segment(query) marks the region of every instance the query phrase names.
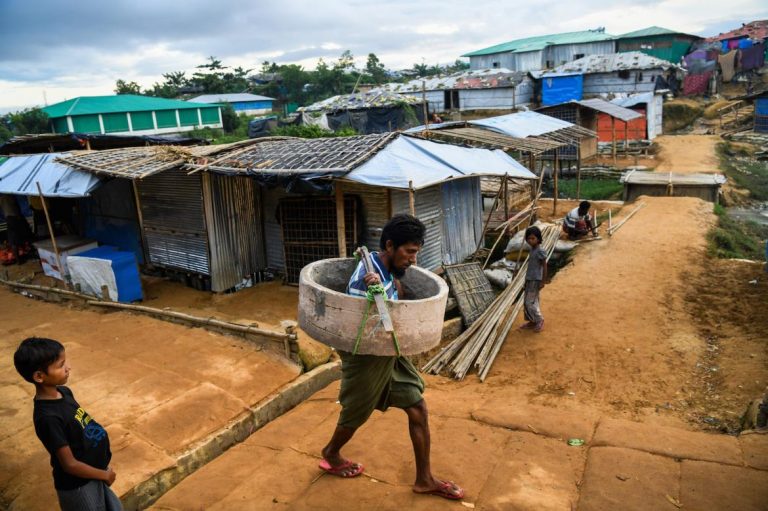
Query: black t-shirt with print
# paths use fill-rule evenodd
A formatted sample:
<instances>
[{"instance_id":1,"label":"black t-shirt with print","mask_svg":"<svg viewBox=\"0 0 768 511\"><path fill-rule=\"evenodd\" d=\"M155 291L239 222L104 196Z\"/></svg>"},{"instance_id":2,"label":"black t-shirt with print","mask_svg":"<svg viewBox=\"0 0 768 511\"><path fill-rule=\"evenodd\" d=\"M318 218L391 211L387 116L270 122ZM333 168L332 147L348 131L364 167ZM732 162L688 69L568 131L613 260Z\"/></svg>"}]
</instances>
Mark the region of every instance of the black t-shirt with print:
<instances>
[{"instance_id":1,"label":"black t-shirt with print","mask_svg":"<svg viewBox=\"0 0 768 511\"><path fill-rule=\"evenodd\" d=\"M58 389L63 397L55 400L35 400L33 418L36 434L50 454L53 471L54 486L58 490L69 490L77 488L90 481L71 475L64 471L56 455L58 448L69 446L76 460L102 470L107 468L111 458L110 444L106 430L81 408L74 398L70 389L61 385Z\"/></svg>"}]
</instances>

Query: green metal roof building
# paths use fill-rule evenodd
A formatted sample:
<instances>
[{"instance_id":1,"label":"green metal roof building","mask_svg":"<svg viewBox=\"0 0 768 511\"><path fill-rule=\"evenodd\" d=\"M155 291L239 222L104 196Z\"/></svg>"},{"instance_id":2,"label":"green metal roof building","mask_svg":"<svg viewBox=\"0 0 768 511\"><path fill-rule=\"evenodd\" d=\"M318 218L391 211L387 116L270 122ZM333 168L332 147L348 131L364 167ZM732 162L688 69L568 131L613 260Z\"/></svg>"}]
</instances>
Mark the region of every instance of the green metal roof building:
<instances>
[{"instance_id":1,"label":"green metal roof building","mask_svg":"<svg viewBox=\"0 0 768 511\"><path fill-rule=\"evenodd\" d=\"M674 31L661 27L654 26L624 34L617 37L617 52L624 52L639 51L654 57L678 64L683 56L689 52L692 44L701 38L697 36Z\"/></svg>"},{"instance_id":2,"label":"green metal roof building","mask_svg":"<svg viewBox=\"0 0 768 511\"><path fill-rule=\"evenodd\" d=\"M52 131L56 133L66 133L70 132L102 134L139 134L144 135L177 133L203 127L222 128L221 113L219 105L189 103L184 101L136 95L101 96L79 97L48 106L42 109L50 118Z\"/></svg>"},{"instance_id":3,"label":"green metal roof building","mask_svg":"<svg viewBox=\"0 0 768 511\"><path fill-rule=\"evenodd\" d=\"M514 71L529 71L553 68L588 55L599 54L609 54L615 52L615 37L605 33L603 29L592 30L537 36L515 40L467 53L461 56L470 58L470 69L505 68Z\"/></svg>"}]
</instances>

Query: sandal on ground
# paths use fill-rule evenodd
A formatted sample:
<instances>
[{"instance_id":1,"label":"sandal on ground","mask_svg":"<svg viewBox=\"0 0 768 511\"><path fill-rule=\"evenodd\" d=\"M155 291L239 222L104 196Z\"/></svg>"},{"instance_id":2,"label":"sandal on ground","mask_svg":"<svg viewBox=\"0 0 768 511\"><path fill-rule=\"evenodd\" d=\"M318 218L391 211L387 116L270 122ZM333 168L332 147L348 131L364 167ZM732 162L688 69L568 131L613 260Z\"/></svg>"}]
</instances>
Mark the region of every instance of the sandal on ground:
<instances>
[{"instance_id":1,"label":"sandal on ground","mask_svg":"<svg viewBox=\"0 0 768 511\"><path fill-rule=\"evenodd\" d=\"M542 331L543 329L544 324L544 320L541 321L535 325L534 330L534 332L538 333Z\"/></svg>"},{"instance_id":2,"label":"sandal on ground","mask_svg":"<svg viewBox=\"0 0 768 511\"><path fill-rule=\"evenodd\" d=\"M418 491L413 488L413 492L421 495L436 495L451 500L459 500L463 498L465 494L464 490L454 483L450 481L445 481L440 483L438 487L431 490L423 491Z\"/></svg>"},{"instance_id":3,"label":"sandal on ground","mask_svg":"<svg viewBox=\"0 0 768 511\"><path fill-rule=\"evenodd\" d=\"M527 321L527 322L520 326L519 328L520 330L533 329L536 325L536 323L531 321Z\"/></svg>"},{"instance_id":4,"label":"sandal on ground","mask_svg":"<svg viewBox=\"0 0 768 511\"><path fill-rule=\"evenodd\" d=\"M347 460L339 466L332 466L325 458L318 464L319 468L329 474L344 478L349 478L356 477L362 474L364 470L364 465Z\"/></svg>"}]
</instances>

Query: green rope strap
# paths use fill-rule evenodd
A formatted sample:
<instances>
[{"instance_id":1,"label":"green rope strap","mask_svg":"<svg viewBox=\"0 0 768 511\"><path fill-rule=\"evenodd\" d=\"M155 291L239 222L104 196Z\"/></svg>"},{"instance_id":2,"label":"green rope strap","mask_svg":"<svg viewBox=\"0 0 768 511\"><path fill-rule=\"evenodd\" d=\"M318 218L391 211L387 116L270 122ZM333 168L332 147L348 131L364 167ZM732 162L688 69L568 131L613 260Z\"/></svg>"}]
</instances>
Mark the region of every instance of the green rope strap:
<instances>
[{"instance_id":1,"label":"green rope strap","mask_svg":"<svg viewBox=\"0 0 768 511\"><path fill-rule=\"evenodd\" d=\"M367 304L363 319L359 328L358 333L352 354L356 355L358 351L365 325L366 325L371 307L375 299L376 294L382 295L387 302L388 299L385 288L382 284L373 284L375 285L368 286L366 294ZM398 357L401 356L398 338L394 330L392 332L392 337L395 350Z\"/></svg>"}]
</instances>

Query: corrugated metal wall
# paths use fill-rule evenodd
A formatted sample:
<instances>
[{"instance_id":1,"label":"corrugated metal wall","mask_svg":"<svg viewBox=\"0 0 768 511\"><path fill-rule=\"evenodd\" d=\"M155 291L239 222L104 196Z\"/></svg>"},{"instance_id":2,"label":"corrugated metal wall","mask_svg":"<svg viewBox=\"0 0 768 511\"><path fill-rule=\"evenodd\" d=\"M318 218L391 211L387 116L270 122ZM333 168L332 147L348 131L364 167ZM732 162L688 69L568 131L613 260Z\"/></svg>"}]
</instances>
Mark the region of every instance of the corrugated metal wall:
<instances>
[{"instance_id":1,"label":"corrugated metal wall","mask_svg":"<svg viewBox=\"0 0 768 511\"><path fill-rule=\"evenodd\" d=\"M180 169L172 169L167 171L151 176L137 182L149 260L152 264L209 275L210 271L207 234L203 206L201 179L199 174L190 176Z\"/></svg>"},{"instance_id":2,"label":"corrugated metal wall","mask_svg":"<svg viewBox=\"0 0 768 511\"><path fill-rule=\"evenodd\" d=\"M497 53L488 55L474 56L470 57L470 70L487 69L496 67L505 68L512 70L519 70L515 67L516 63L516 55L509 53ZM494 66L495 62L499 65Z\"/></svg>"},{"instance_id":3,"label":"corrugated metal wall","mask_svg":"<svg viewBox=\"0 0 768 511\"><path fill-rule=\"evenodd\" d=\"M459 89L459 99L460 110L493 109L510 109L515 107L526 106L530 105L532 101L533 89L532 81L526 80L514 88L514 94L512 87L487 89Z\"/></svg>"},{"instance_id":4,"label":"corrugated metal wall","mask_svg":"<svg viewBox=\"0 0 768 511\"><path fill-rule=\"evenodd\" d=\"M215 292L225 291L242 282L244 278L264 269L267 265L264 252L260 194L261 190L258 184L250 177L223 176L207 173L203 177L203 190L210 251L211 289Z\"/></svg>"},{"instance_id":5,"label":"corrugated metal wall","mask_svg":"<svg viewBox=\"0 0 768 511\"><path fill-rule=\"evenodd\" d=\"M552 62L556 66L576 60L576 55L581 55L585 56L592 55L599 55L615 53L615 41L598 41L598 42L567 44L546 47L543 60Z\"/></svg>"},{"instance_id":6,"label":"corrugated metal wall","mask_svg":"<svg viewBox=\"0 0 768 511\"><path fill-rule=\"evenodd\" d=\"M584 97L613 93L623 93L628 94L648 92L653 92L655 88L656 77L663 74L662 69L652 69L654 70L630 71L628 78L620 78L618 72L610 73L600 73L584 75L583 90Z\"/></svg>"},{"instance_id":7,"label":"corrugated metal wall","mask_svg":"<svg viewBox=\"0 0 768 511\"><path fill-rule=\"evenodd\" d=\"M426 237L425 244L419 253L417 265L426 269L433 270L442 265L442 202L441 185L435 185L415 192L415 209L416 215L426 226ZM408 191L391 191L392 199L393 214L410 212Z\"/></svg>"},{"instance_id":8,"label":"corrugated metal wall","mask_svg":"<svg viewBox=\"0 0 768 511\"><path fill-rule=\"evenodd\" d=\"M371 251L379 250L379 244L383 227L389 219L389 215L388 194L386 188L370 186L356 183L345 182L341 184L344 195L347 196L353 195L360 198L362 209L362 240L367 248Z\"/></svg>"},{"instance_id":9,"label":"corrugated metal wall","mask_svg":"<svg viewBox=\"0 0 768 511\"><path fill-rule=\"evenodd\" d=\"M443 252L442 264L454 264L461 263L464 259L475 251L480 234L481 236L483 211L479 177L474 177L446 182L442 186L443 226L442 248Z\"/></svg>"}]
</instances>

